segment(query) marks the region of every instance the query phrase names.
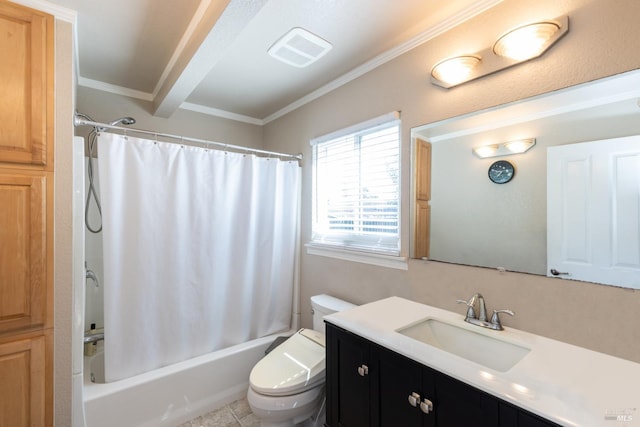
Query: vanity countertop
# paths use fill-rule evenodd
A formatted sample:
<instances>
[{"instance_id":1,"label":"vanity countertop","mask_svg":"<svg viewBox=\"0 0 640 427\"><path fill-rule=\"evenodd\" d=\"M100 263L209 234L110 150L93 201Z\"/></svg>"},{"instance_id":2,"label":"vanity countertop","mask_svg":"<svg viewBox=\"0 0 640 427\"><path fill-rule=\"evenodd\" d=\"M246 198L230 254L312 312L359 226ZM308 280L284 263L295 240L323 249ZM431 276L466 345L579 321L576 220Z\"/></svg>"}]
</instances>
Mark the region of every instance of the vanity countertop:
<instances>
[{"instance_id":1,"label":"vanity countertop","mask_svg":"<svg viewBox=\"0 0 640 427\"><path fill-rule=\"evenodd\" d=\"M326 321L360 336L531 412L565 426L623 427L640 426L640 364L508 327L501 331L495 331L467 324L463 314L448 311L396 297L391 297L327 316ZM477 333L490 334L532 349L523 359L506 372L498 372L396 332L402 328L429 318L437 319L454 324L461 324L478 329Z\"/></svg>"}]
</instances>

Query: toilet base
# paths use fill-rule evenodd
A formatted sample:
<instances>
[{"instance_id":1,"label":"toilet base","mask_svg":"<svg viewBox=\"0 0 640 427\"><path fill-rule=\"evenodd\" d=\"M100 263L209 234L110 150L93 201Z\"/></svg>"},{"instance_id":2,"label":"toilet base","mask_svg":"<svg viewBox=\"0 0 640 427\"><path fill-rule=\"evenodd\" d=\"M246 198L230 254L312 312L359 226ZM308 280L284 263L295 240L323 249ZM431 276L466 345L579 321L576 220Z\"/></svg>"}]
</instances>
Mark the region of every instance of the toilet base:
<instances>
[{"instance_id":1,"label":"toilet base","mask_svg":"<svg viewBox=\"0 0 640 427\"><path fill-rule=\"evenodd\" d=\"M258 394L253 389L249 388L247 395L249 404L254 414L260 421L262 427L323 427L325 420L325 402L324 385L307 391L298 395L292 396L283 396L275 398Z\"/></svg>"}]
</instances>

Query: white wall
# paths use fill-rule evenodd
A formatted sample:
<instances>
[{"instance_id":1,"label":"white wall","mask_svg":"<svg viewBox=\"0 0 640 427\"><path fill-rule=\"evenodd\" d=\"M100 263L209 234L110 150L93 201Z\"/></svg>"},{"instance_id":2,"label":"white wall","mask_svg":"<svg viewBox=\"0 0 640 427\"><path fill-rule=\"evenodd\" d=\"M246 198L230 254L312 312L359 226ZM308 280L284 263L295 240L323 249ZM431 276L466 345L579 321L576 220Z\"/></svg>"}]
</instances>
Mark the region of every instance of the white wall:
<instances>
[{"instance_id":1,"label":"white wall","mask_svg":"<svg viewBox=\"0 0 640 427\"><path fill-rule=\"evenodd\" d=\"M402 111L402 222L403 254L409 252L410 128L600 78L640 67L640 53L636 17L640 15L640 2L633 0L506 0L499 5L455 29L432 40L332 92L265 126L264 133L265 149L303 153L302 242L308 242L311 229L311 151L308 141L314 137L396 110ZM303 326L311 325L309 296L320 293L328 293L356 303L364 303L389 296L396 295L462 313L454 300L469 297L475 292L482 292L490 308L515 310L517 315L504 321L506 325L640 362L640 343L637 332L638 307L640 303L640 292L580 282L554 280L532 274L500 273L496 270L427 261L411 260L408 271L395 270L316 256L303 253L301 272ZM503 32L521 23L569 14L570 32L542 57L520 65L449 90L431 85L428 78L431 66L445 57L481 50L489 46Z\"/></svg>"}]
</instances>

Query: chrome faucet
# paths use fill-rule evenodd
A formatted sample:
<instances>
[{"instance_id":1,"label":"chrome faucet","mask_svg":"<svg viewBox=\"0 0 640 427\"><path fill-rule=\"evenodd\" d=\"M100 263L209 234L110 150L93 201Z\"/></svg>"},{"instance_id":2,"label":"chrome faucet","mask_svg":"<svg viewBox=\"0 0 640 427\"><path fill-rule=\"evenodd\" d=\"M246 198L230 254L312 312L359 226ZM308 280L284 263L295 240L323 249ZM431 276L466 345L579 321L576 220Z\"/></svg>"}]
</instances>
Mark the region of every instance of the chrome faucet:
<instances>
[{"instance_id":1,"label":"chrome faucet","mask_svg":"<svg viewBox=\"0 0 640 427\"><path fill-rule=\"evenodd\" d=\"M456 300L457 303L465 304L467 307L466 315L464 320L469 323L491 329L496 330L503 330L503 328L499 317L499 313L505 313L514 316L514 312L510 310L493 310L492 319L488 320L484 297L480 294L476 293L468 300ZM476 304L478 308L476 310Z\"/></svg>"},{"instance_id":2,"label":"chrome faucet","mask_svg":"<svg viewBox=\"0 0 640 427\"><path fill-rule=\"evenodd\" d=\"M84 344L95 343L99 341L104 340L104 332L86 332L83 339Z\"/></svg>"},{"instance_id":3,"label":"chrome faucet","mask_svg":"<svg viewBox=\"0 0 640 427\"><path fill-rule=\"evenodd\" d=\"M99 287L99 281L96 274L91 270L90 269L86 269L86 276L85 274L86 279L89 279L93 281L95 285L95 287Z\"/></svg>"}]
</instances>

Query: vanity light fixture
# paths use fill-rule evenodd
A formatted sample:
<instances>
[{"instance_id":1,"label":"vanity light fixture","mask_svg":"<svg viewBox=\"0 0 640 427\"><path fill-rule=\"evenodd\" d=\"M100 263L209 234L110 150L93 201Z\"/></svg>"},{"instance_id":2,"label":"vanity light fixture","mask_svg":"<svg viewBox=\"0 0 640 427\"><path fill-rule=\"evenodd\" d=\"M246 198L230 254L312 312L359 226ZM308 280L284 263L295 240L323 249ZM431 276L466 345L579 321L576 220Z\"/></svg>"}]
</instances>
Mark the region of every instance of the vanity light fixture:
<instances>
[{"instance_id":1,"label":"vanity light fixture","mask_svg":"<svg viewBox=\"0 0 640 427\"><path fill-rule=\"evenodd\" d=\"M499 144L493 144L491 145L482 146L474 147L473 150L474 154L481 158L485 158L492 157L496 156L498 154L496 154L499 148Z\"/></svg>"},{"instance_id":2,"label":"vanity light fixture","mask_svg":"<svg viewBox=\"0 0 640 427\"><path fill-rule=\"evenodd\" d=\"M477 156L481 158L496 157L508 155L521 154L532 148L536 143L535 137L528 139L524 139L507 142L499 144L495 144L473 147L472 151Z\"/></svg>"},{"instance_id":3,"label":"vanity light fixture","mask_svg":"<svg viewBox=\"0 0 640 427\"><path fill-rule=\"evenodd\" d=\"M431 82L435 85L446 88L450 88L521 63L539 56L545 52L563 36L568 32L569 26L568 16L564 16L551 20L545 20L520 26L511 30L499 37L492 47L485 49L478 53L461 55L438 62L431 70Z\"/></svg>"},{"instance_id":4,"label":"vanity light fixture","mask_svg":"<svg viewBox=\"0 0 640 427\"><path fill-rule=\"evenodd\" d=\"M432 76L437 79L453 86L466 81L473 71L473 70L481 61L480 57L468 55L470 56L460 56L444 60L435 65L432 70Z\"/></svg>"},{"instance_id":5,"label":"vanity light fixture","mask_svg":"<svg viewBox=\"0 0 640 427\"><path fill-rule=\"evenodd\" d=\"M560 23L552 21L546 21L526 25L519 27L508 32L499 38L493 46L493 52L498 56L510 58L515 60L524 61L541 55L546 49L551 41L554 40L554 36L560 29Z\"/></svg>"}]
</instances>

